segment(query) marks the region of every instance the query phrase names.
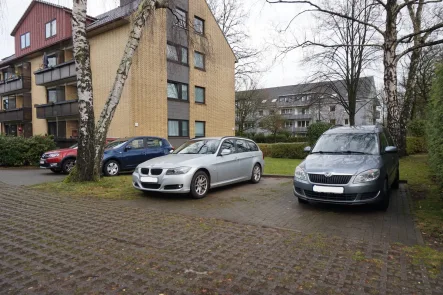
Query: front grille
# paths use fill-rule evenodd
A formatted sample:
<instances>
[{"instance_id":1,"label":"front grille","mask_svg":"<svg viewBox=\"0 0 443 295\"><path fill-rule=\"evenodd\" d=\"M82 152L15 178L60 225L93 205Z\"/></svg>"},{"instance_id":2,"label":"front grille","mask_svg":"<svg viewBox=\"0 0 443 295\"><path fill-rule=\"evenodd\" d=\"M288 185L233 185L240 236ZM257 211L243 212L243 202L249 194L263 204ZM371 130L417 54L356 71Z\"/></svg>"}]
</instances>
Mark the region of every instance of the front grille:
<instances>
[{"instance_id":1,"label":"front grille","mask_svg":"<svg viewBox=\"0 0 443 295\"><path fill-rule=\"evenodd\" d=\"M155 184L145 183L141 183L143 187L143 188L148 189L158 189L162 186L159 184Z\"/></svg>"},{"instance_id":2,"label":"front grille","mask_svg":"<svg viewBox=\"0 0 443 295\"><path fill-rule=\"evenodd\" d=\"M323 200L342 201L352 201L356 200L357 194L341 194L323 193L306 190L304 190L305 195L310 198L319 200Z\"/></svg>"},{"instance_id":3,"label":"front grille","mask_svg":"<svg viewBox=\"0 0 443 295\"><path fill-rule=\"evenodd\" d=\"M350 180L352 177L352 175L334 175L330 177L326 177L325 175L321 174L309 174L309 178L312 183L327 184L347 184Z\"/></svg>"},{"instance_id":4,"label":"front grille","mask_svg":"<svg viewBox=\"0 0 443 295\"><path fill-rule=\"evenodd\" d=\"M148 175L149 173L149 169L147 168L142 168L141 170L141 174Z\"/></svg>"},{"instance_id":5,"label":"front grille","mask_svg":"<svg viewBox=\"0 0 443 295\"><path fill-rule=\"evenodd\" d=\"M151 169L151 175L158 175L162 174L163 170L164 169Z\"/></svg>"},{"instance_id":6,"label":"front grille","mask_svg":"<svg viewBox=\"0 0 443 295\"><path fill-rule=\"evenodd\" d=\"M182 188L184 186L182 185L167 185L163 188L166 190L177 190Z\"/></svg>"}]
</instances>

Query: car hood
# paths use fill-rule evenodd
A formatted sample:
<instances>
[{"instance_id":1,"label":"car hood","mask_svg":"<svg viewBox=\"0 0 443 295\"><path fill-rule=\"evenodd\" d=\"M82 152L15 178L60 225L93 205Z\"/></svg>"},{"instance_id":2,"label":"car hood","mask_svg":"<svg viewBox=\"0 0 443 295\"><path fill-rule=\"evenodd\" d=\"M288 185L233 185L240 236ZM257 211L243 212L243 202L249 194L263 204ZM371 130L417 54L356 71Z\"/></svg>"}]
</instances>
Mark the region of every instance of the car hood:
<instances>
[{"instance_id":1,"label":"car hood","mask_svg":"<svg viewBox=\"0 0 443 295\"><path fill-rule=\"evenodd\" d=\"M338 173L354 174L371 169L379 169L381 166L381 161L380 156L376 155L348 155L326 154L323 155L317 154L313 155L309 155L301 165L301 167L305 169L306 172L311 173L323 173L327 172Z\"/></svg>"},{"instance_id":2,"label":"car hood","mask_svg":"<svg viewBox=\"0 0 443 295\"><path fill-rule=\"evenodd\" d=\"M78 149L74 148L76 149L70 148L66 148L64 149L53 150L45 152L45 154L59 153L63 153L70 152Z\"/></svg>"},{"instance_id":3,"label":"car hood","mask_svg":"<svg viewBox=\"0 0 443 295\"><path fill-rule=\"evenodd\" d=\"M197 162L201 164L202 158L208 157L214 155L194 154L170 154L168 155L159 157L146 161L139 165L139 167L150 168L154 167L163 168L174 168L184 166L194 166Z\"/></svg>"}]
</instances>

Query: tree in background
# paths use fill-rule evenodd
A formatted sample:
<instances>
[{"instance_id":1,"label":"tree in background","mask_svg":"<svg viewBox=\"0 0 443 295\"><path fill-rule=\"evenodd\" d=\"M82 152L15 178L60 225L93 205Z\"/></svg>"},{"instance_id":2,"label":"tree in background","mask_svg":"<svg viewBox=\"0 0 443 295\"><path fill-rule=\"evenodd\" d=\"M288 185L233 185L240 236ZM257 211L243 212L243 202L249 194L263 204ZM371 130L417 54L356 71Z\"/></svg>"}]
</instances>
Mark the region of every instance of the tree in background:
<instances>
[{"instance_id":1,"label":"tree in background","mask_svg":"<svg viewBox=\"0 0 443 295\"><path fill-rule=\"evenodd\" d=\"M286 120L283 116L274 110L273 111L273 112L262 119L259 124L260 128L261 128L271 133L271 134L274 138L274 142L276 142L277 134L283 130Z\"/></svg>"},{"instance_id":2,"label":"tree in background","mask_svg":"<svg viewBox=\"0 0 443 295\"><path fill-rule=\"evenodd\" d=\"M93 100L92 75L90 61L90 47L86 32L86 22L87 0L73 0L72 19L72 35L77 76L77 83L79 106L79 130L78 151L76 167L70 176L71 181L96 181L100 176L101 167L107 133L119 102L132 64L133 57L139 45L145 25L156 9L168 8L169 4L167 0L142 0L133 15L133 19L126 46L112 87L97 122L95 122Z\"/></svg>"},{"instance_id":3,"label":"tree in background","mask_svg":"<svg viewBox=\"0 0 443 295\"><path fill-rule=\"evenodd\" d=\"M252 128L250 127L251 123L255 126L258 109L262 99L262 93L257 89L257 85L251 80L246 82L245 90L236 93L235 103L236 109L236 122L237 130L238 134L242 135L246 132Z\"/></svg>"}]
</instances>

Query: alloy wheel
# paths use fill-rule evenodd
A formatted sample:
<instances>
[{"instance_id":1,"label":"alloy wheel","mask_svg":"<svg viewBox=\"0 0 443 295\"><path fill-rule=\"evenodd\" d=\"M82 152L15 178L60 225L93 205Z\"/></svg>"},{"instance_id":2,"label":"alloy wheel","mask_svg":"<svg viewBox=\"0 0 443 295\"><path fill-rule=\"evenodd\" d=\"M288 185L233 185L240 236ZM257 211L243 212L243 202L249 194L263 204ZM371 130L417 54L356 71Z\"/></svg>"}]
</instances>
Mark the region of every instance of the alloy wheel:
<instances>
[{"instance_id":1,"label":"alloy wheel","mask_svg":"<svg viewBox=\"0 0 443 295\"><path fill-rule=\"evenodd\" d=\"M207 178L203 175L199 175L195 180L195 191L197 194L201 196L205 194L207 190L208 186L208 182Z\"/></svg>"},{"instance_id":2,"label":"alloy wheel","mask_svg":"<svg viewBox=\"0 0 443 295\"><path fill-rule=\"evenodd\" d=\"M68 160L68 162L67 160L64 166L64 170L68 173L70 173L70 171L74 168L75 164L76 163L72 160Z\"/></svg>"},{"instance_id":3,"label":"alloy wheel","mask_svg":"<svg viewBox=\"0 0 443 295\"><path fill-rule=\"evenodd\" d=\"M253 173L253 177L256 182L258 182L260 180L261 176L261 170L259 166L257 164L254 168Z\"/></svg>"}]
</instances>

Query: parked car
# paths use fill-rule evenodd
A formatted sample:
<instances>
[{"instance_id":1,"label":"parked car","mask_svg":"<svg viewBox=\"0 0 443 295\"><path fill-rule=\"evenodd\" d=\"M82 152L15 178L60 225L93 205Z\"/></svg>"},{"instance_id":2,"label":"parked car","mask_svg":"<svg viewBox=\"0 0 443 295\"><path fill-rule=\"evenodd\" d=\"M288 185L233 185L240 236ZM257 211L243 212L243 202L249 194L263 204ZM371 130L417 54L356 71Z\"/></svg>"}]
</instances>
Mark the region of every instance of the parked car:
<instances>
[{"instance_id":1,"label":"parked car","mask_svg":"<svg viewBox=\"0 0 443 295\"><path fill-rule=\"evenodd\" d=\"M45 168L50 170L55 173L63 173L68 174L72 169L75 165L77 154L78 144L75 144L68 148L49 151L44 153L41 157L40 162L40 168ZM117 139L115 138L107 138L106 141L107 144Z\"/></svg>"},{"instance_id":2,"label":"parked car","mask_svg":"<svg viewBox=\"0 0 443 295\"><path fill-rule=\"evenodd\" d=\"M150 160L139 165L133 174L133 186L137 189L144 191L152 191L166 193L190 193L195 199L206 197L208 189L250 180L254 184L260 181L264 165L263 155L256 143L248 139L233 137L215 137L213 138L199 138L188 141L171 154L163 157Z\"/></svg>"},{"instance_id":3,"label":"parked car","mask_svg":"<svg viewBox=\"0 0 443 295\"><path fill-rule=\"evenodd\" d=\"M387 210L390 200L390 188L399 188L399 160L396 147L386 128L377 125L375 126L347 127L333 128L325 132L319 139L312 150L309 146L304 150L310 153L305 160L296 168L293 186L294 192L300 203L306 203L310 201L327 203L348 204L376 204L381 210Z\"/></svg>"},{"instance_id":4,"label":"parked car","mask_svg":"<svg viewBox=\"0 0 443 295\"><path fill-rule=\"evenodd\" d=\"M117 175L122 171L128 171L133 170L141 163L151 159L169 154L174 149L170 143L165 138L143 136L141 137L136 137L120 139L112 142L108 144L105 150L103 160L103 173L107 176L113 176Z\"/></svg>"}]
</instances>

